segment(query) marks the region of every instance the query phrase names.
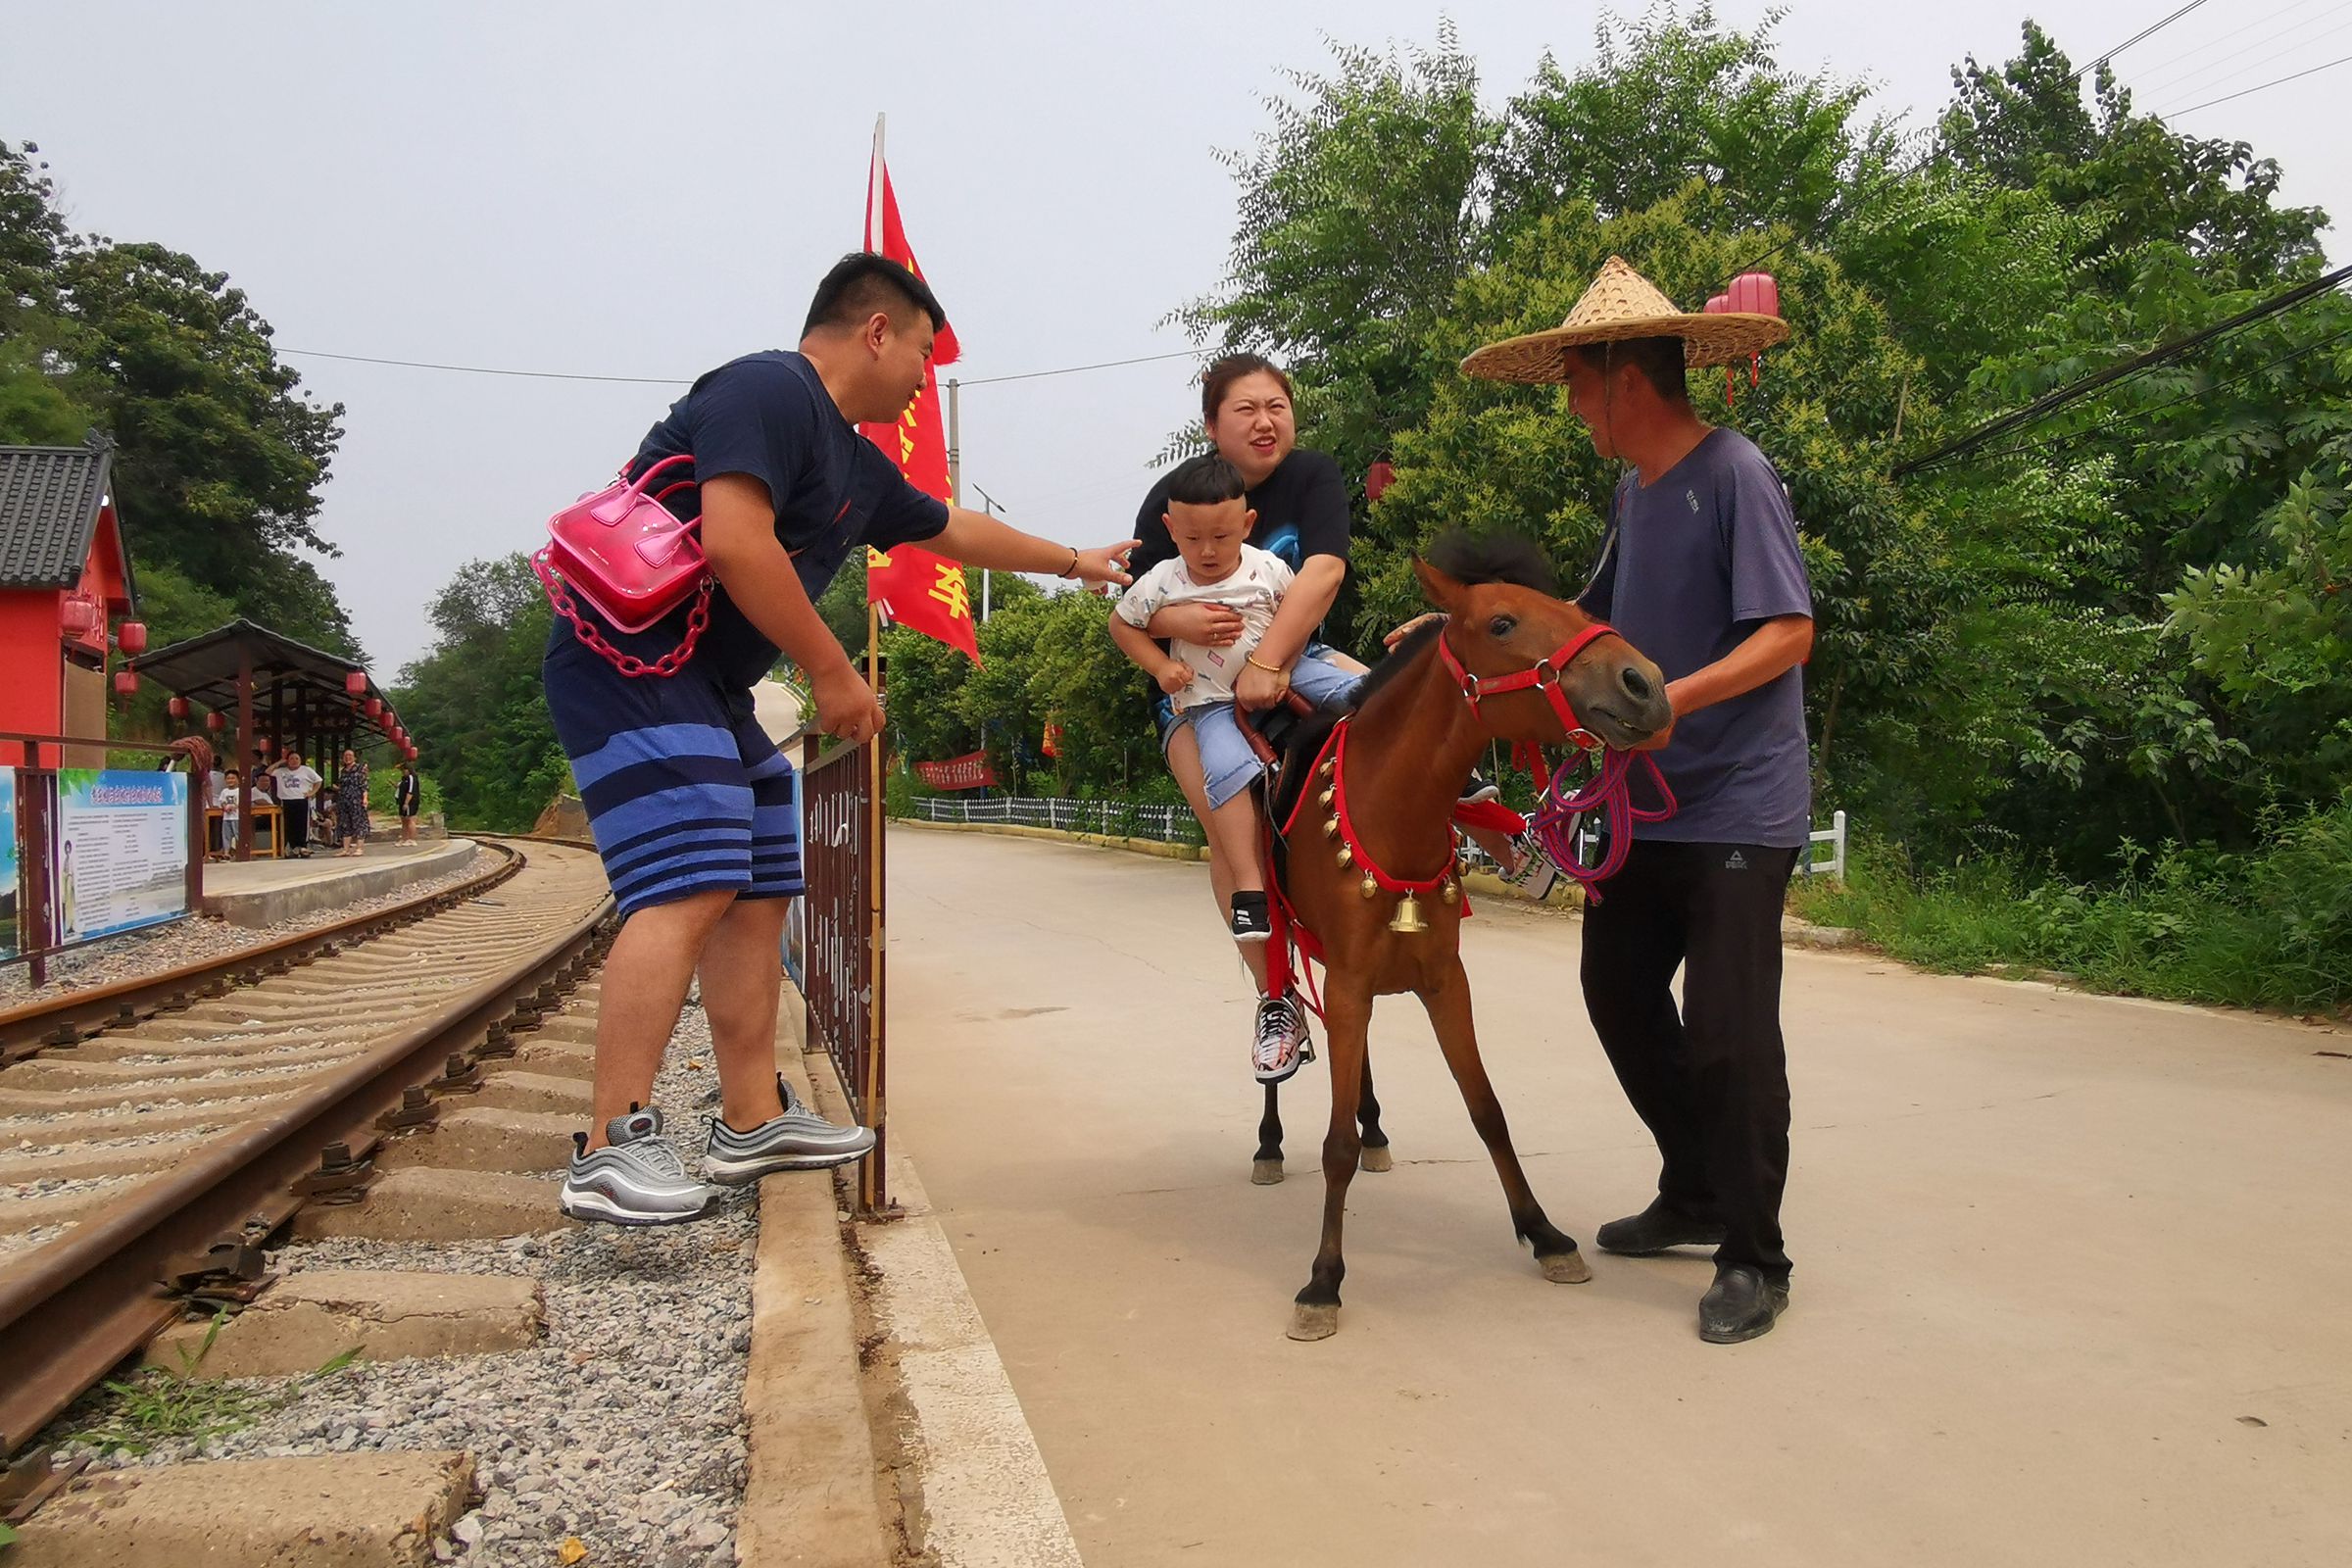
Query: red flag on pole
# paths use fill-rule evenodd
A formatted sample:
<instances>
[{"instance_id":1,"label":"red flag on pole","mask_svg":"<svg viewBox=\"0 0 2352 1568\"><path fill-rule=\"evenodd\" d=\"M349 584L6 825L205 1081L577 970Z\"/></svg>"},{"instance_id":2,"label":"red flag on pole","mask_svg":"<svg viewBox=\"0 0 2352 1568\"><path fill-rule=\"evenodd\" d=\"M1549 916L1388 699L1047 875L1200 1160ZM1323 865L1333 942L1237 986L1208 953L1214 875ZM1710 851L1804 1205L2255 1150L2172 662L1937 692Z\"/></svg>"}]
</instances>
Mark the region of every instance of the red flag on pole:
<instances>
[{"instance_id":1,"label":"red flag on pole","mask_svg":"<svg viewBox=\"0 0 2352 1568\"><path fill-rule=\"evenodd\" d=\"M905 626L958 649L978 662L975 629L962 565L943 556L904 544L885 555L868 550L868 597L887 622ZM935 367L954 362L960 350L951 329L941 326L921 390L895 423L861 425L861 432L891 458L916 489L952 501L946 437ZM883 153L882 122L878 119L869 175L865 247L922 275L905 232Z\"/></svg>"}]
</instances>

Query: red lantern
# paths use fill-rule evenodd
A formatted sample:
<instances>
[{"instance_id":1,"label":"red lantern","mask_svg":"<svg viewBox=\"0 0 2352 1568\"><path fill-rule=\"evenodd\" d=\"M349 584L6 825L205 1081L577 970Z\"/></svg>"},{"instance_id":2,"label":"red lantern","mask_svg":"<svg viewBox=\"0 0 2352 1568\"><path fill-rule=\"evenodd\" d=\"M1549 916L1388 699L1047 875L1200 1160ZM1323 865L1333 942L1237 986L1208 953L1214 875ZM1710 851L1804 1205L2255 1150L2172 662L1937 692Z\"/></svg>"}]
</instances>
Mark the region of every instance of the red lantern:
<instances>
[{"instance_id":1,"label":"red lantern","mask_svg":"<svg viewBox=\"0 0 2352 1568\"><path fill-rule=\"evenodd\" d=\"M384 706L380 698L368 698L363 706L363 710L368 717L376 718L382 713Z\"/></svg>"},{"instance_id":2,"label":"red lantern","mask_svg":"<svg viewBox=\"0 0 2352 1568\"><path fill-rule=\"evenodd\" d=\"M218 710L208 712L206 719L206 727L217 734L223 731L227 728L227 719L225 714Z\"/></svg>"},{"instance_id":3,"label":"red lantern","mask_svg":"<svg viewBox=\"0 0 2352 1568\"><path fill-rule=\"evenodd\" d=\"M407 745L404 750L406 760L414 763L418 758L418 749L413 745Z\"/></svg>"},{"instance_id":4,"label":"red lantern","mask_svg":"<svg viewBox=\"0 0 2352 1568\"><path fill-rule=\"evenodd\" d=\"M1395 466L1390 461L1382 460L1372 464L1367 472L1365 486L1367 503L1376 503L1395 480Z\"/></svg>"},{"instance_id":5,"label":"red lantern","mask_svg":"<svg viewBox=\"0 0 2352 1568\"><path fill-rule=\"evenodd\" d=\"M77 638L85 636L100 623L99 608L93 600L75 595L65 599L61 611L61 624L67 633Z\"/></svg>"},{"instance_id":6,"label":"red lantern","mask_svg":"<svg viewBox=\"0 0 2352 1568\"><path fill-rule=\"evenodd\" d=\"M118 626L117 637L118 646L123 654L134 655L144 652L148 645L147 627L141 621L123 621Z\"/></svg>"},{"instance_id":7,"label":"red lantern","mask_svg":"<svg viewBox=\"0 0 2352 1568\"><path fill-rule=\"evenodd\" d=\"M1751 271L1733 278L1724 297L1729 303L1723 308L1731 312L1754 314L1777 317L1781 314L1780 300L1776 278L1768 272Z\"/></svg>"},{"instance_id":8,"label":"red lantern","mask_svg":"<svg viewBox=\"0 0 2352 1568\"><path fill-rule=\"evenodd\" d=\"M139 677L135 672L127 669L116 670L113 676L113 689L118 696L128 698L136 693L139 683Z\"/></svg>"},{"instance_id":9,"label":"red lantern","mask_svg":"<svg viewBox=\"0 0 2352 1568\"><path fill-rule=\"evenodd\" d=\"M183 721L188 718L190 711L190 704L187 698L175 696L169 700L167 707L171 719Z\"/></svg>"},{"instance_id":10,"label":"red lantern","mask_svg":"<svg viewBox=\"0 0 2352 1568\"><path fill-rule=\"evenodd\" d=\"M365 670L354 670L346 673L345 688L348 694L356 698L365 696L368 688L368 678Z\"/></svg>"}]
</instances>

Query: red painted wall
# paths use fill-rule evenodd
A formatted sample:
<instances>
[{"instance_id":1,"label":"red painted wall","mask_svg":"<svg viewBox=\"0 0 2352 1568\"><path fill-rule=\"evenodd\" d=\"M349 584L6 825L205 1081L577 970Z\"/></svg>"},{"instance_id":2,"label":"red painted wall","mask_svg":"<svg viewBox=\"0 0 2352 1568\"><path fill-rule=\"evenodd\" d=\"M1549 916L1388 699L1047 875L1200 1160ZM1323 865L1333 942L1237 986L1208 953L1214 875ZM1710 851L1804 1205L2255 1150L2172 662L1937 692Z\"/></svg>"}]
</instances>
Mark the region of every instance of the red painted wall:
<instances>
[{"instance_id":1,"label":"red painted wall","mask_svg":"<svg viewBox=\"0 0 2352 1568\"><path fill-rule=\"evenodd\" d=\"M55 589L0 590L0 731L55 733L62 714L62 664L60 607L65 594ZM0 765L17 765L23 759L12 747Z\"/></svg>"}]
</instances>

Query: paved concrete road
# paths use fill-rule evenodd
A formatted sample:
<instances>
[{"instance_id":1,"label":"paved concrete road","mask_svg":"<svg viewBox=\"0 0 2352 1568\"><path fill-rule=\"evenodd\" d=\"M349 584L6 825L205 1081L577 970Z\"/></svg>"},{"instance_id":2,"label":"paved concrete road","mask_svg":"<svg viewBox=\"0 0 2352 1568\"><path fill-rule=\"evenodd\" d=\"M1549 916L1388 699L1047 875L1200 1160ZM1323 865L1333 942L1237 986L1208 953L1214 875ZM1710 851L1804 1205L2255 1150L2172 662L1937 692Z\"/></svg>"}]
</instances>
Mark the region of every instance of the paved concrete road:
<instances>
[{"instance_id":1,"label":"paved concrete road","mask_svg":"<svg viewBox=\"0 0 2352 1568\"><path fill-rule=\"evenodd\" d=\"M1089 1564L1502 1565L2346 1564L2352 1548L2352 1064L2348 1035L2021 985L1919 976L1866 957L1790 953L1787 1009L1796 1100L1795 1169L1787 1206L1795 1304L1772 1336L1727 1348L1694 1338L1694 1302L1712 1275L1704 1256L1627 1261L1592 1250L1592 1228L1648 1197L1655 1155L1615 1087L1576 997L1574 921L1483 906L1465 941L1491 1070L1550 1217L1588 1245L1595 1282L1551 1287L1513 1245L1497 1188L1417 1007L1392 1000L1376 1015L1373 1055L1398 1166L1354 1182L1341 1334L1309 1346L1282 1334L1317 1237L1322 1068L1298 1080L1287 1184L1247 1185L1257 1096L1246 1073L1247 1008L1199 866L1004 838L906 830L891 836L893 1132L919 1167L1017 1389Z\"/></svg>"}]
</instances>

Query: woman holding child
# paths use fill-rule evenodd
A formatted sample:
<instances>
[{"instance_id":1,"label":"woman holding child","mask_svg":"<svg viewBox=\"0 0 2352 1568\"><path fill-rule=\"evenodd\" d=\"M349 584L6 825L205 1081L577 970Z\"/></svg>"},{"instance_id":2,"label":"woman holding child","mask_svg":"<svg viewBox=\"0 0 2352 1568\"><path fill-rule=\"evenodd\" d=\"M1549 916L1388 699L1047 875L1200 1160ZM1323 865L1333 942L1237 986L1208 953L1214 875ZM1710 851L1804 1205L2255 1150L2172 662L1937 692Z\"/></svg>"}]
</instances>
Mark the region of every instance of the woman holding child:
<instances>
[{"instance_id":1,"label":"woman holding child","mask_svg":"<svg viewBox=\"0 0 2352 1568\"><path fill-rule=\"evenodd\" d=\"M1362 665L1313 644L1347 575L1351 523L1348 486L1337 464L1324 453L1298 450L1291 382L1281 370L1257 355L1234 354L1212 363L1202 374L1203 429L1223 466L1240 480L1251 583L1287 579L1247 608L1256 588L1241 595L1194 592L1159 595L1142 622L1114 616L1114 628L1130 625L1199 653L1158 653L1158 667L1145 665L1166 763L1209 836L1212 886L1259 995L1251 1062L1260 1082L1281 1082L1297 1071L1305 1038L1304 1012L1294 996L1268 996L1264 945L1269 933L1256 848L1257 814L1248 788L1257 774L1253 757L1241 746L1241 767L1221 746L1234 704L1255 710L1281 703L1298 677L1310 698L1327 695L1333 675L1361 674ZM1172 519L1171 487L1209 496L1232 481L1195 462L1164 476L1145 498L1133 530L1141 542L1128 563L1140 590L1154 567L1185 561L1170 522L1206 522L1215 533L1235 507L1175 501L1184 515ZM1188 681L1168 694L1177 657L1193 671L1213 670L1212 655L1228 662L1221 686ZM1279 575L1255 559L1261 554L1281 565ZM1223 570L1241 576L1240 559ZM1310 649L1318 663L1300 667Z\"/></svg>"}]
</instances>

